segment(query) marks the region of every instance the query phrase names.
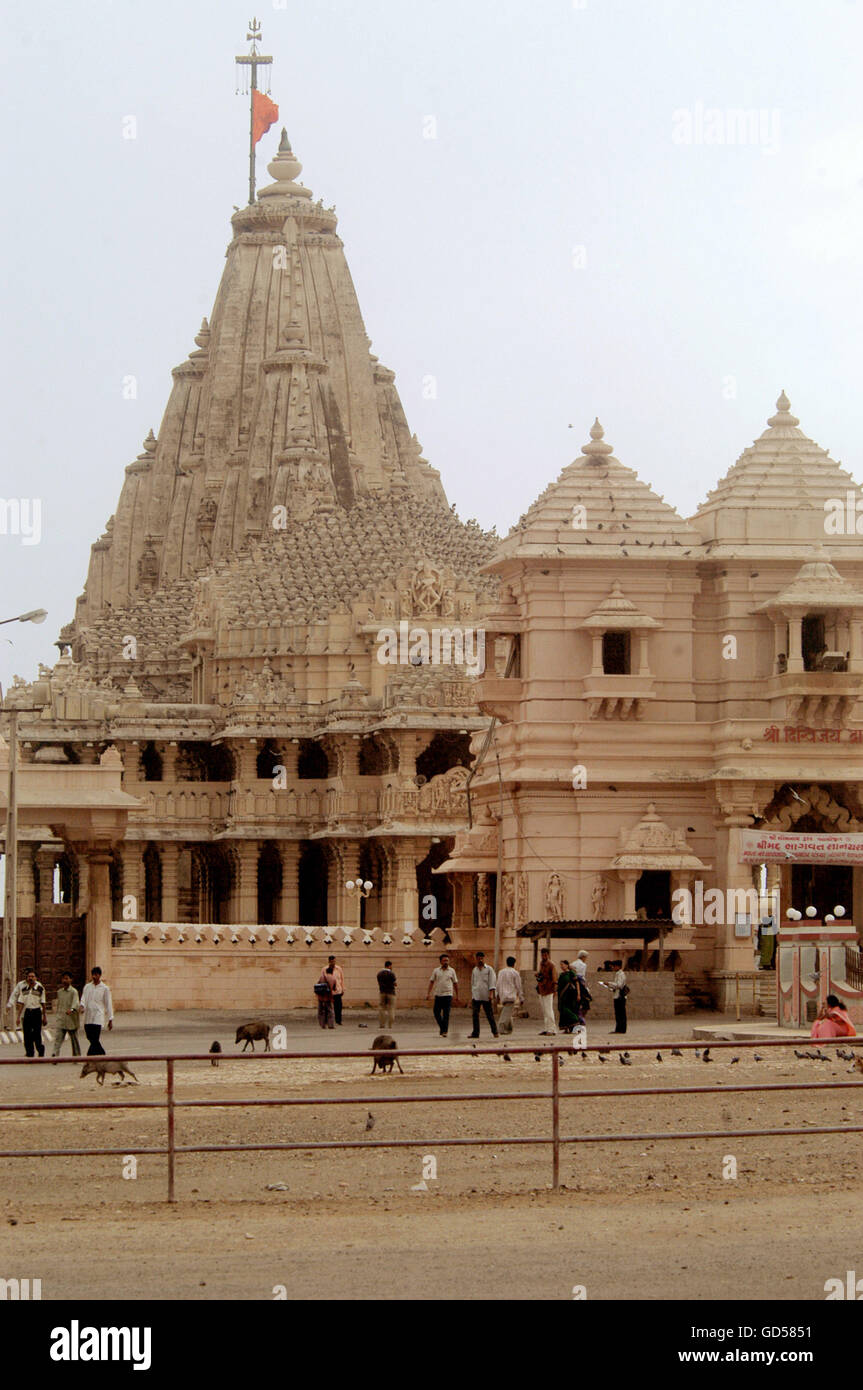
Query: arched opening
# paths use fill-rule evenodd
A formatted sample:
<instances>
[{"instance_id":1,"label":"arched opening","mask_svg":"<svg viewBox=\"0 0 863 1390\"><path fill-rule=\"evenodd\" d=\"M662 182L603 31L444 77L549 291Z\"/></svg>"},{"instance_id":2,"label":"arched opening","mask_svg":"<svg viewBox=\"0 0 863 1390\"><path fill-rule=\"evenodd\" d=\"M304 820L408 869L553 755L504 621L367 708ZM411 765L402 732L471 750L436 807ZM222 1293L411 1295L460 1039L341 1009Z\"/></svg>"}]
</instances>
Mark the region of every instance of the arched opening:
<instances>
[{"instance_id":1,"label":"arched opening","mask_svg":"<svg viewBox=\"0 0 863 1390\"><path fill-rule=\"evenodd\" d=\"M300 924L305 925L327 925L328 919L327 915L328 905L327 899L328 871L327 857L320 842L304 842L301 848L298 869L298 891Z\"/></svg>"},{"instance_id":2,"label":"arched opening","mask_svg":"<svg viewBox=\"0 0 863 1390\"><path fill-rule=\"evenodd\" d=\"M201 846L194 852L193 867L193 878L194 892L198 905L198 921L207 923L224 924L230 920L230 908L233 874L231 863L221 846Z\"/></svg>"},{"instance_id":3,"label":"arched opening","mask_svg":"<svg viewBox=\"0 0 863 1390\"><path fill-rule=\"evenodd\" d=\"M229 747L225 744L211 744L203 742L184 742L179 745L177 760L177 780L188 781L228 782L234 779L234 757Z\"/></svg>"},{"instance_id":4,"label":"arched opening","mask_svg":"<svg viewBox=\"0 0 863 1390\"><path fill-rule=\"evenodd\" d=\"M144 920L151 922L162 921L161 904L162 885L161 858L154 844L149 844L143 855L144 875Z\"/></svg>"},{"instance_id":5,"label":"arched opening","mask_svg":"<svg viewBox=\"0 0 863 1390\"><path fill-rule=\"evenodd\" d=\"M163 780L163 760L154 742L150 741L144 745L140 755L140 770L145 782L159 782Z\"/></svg>"},{"instance_id":6,"label":"arched opening","mask_svg":"<svg viewBox=\"0 0 863 1390\"><path fill-rule=\"evenodd\" d=\"M276 924L279 919L279 906L282 888L283 867L280 854L276 845L269 842L262 846L258 859L257 882L257 923L268 925Z\"/></svg>"},{"instance_id":7,"label":"arched opening","mask_svg":"<svg viewBox=\"0 0 863 1390\"><path fill-rule=\"evenodd\" d=\"M826 650L825 629L825 619L823 614L808 614L802 619L801 632L802 651L804 670L811 671L819 669L821 655Z\"/></svg>"},{"instance_id":8,"label":"arched opening","mask_svg":"<svg viewBox=\"0 0 863 1390\"><path fill-rule=\"evenodd\" d=\"M637 881L635 899L636 913L649 920L669 920L671 916L671 871L657 870L645 870Z\"/></svg>"},{"instance_id":9,"label":"arched opening","mask_svg":"<svg viewBox=\"0 0 863 1390\"><path fill-rule=\"evenodd\" d=\"M629 675L631 671L631 635L629 631L606 631L602 637L602 653L603 673L611 675Z\"/></svg>"},{"instance_id":10,"label":"arched opening","mask_svg":"<svg viewBox=\"0 0 863 1390\"><path fill-rule=\"evenodd\" d=\"M358 765L359 774L363 776L379 776L391 771L391 761L388 748L377 736L373 735L363 740L360 746Z\"/></svg>"},{"instance_id":11,"label":"arched opening","mask_svg":"<svg viewBox=\"0 0 863 1390\"><path fill-rule=\"evenodd\" d=\"M305 739L300 740L298 758L298 778L304 780L325 780L329 775L329 766L326 753L322 745L313 740Z\"/></svg>"},{"instance_id":12,"label":"arched opening","mask_svg":"<svg viewBox=\"0 0 863 1390\"><path fill-rule=\"evenodd\" d=\"M471 736L467 733L462 734L450 731L436 733L426 748L416 761L417 775L429 780L459 765L469 767L472 760L470 749Z\"/></svg>"},{"instance_id":13,"label":"arched opening","mask_svg":"<svg viewBox=\"0 0 863 1390\"><path fill-rule=\"evenodd\" d=\"M453 890L448 875L434 874L434 870L448 858L454 845L453 839L444 839L431 845L428 853L417 867L418 923L423 935L430 934L439 927L443 935L434 939L446 943L452 923L453 907Z\"/></svg>"},{"instance_id":14,"label":"arched opening","mask_svg":"<svg viewBox=\"0 0 863 1390\"><path fill-rule=\"evenodd\" d=\"M271 780L278 775L276 769L285 765L281 755L274 741L268 740L258 753L256 761L256 775L258 780Z\"/></svg>"}]
</instances>

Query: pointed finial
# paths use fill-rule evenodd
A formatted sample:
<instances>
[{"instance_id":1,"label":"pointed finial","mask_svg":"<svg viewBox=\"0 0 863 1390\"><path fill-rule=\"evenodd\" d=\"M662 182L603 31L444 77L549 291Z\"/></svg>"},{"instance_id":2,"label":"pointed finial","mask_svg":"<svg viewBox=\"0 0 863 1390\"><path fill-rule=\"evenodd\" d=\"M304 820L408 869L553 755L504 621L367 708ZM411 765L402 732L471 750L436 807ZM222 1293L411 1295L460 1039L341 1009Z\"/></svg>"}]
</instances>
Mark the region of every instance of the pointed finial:
<instances>
[{"instance_id":1,"label":"pointed finial","mask_svg":"<svg viewBox=\"0 0 863 1390\"><path fill-rule=\"evenodd\" d=\"M583 446L581 451L585 456L599 458L612 454L613 450L611 445L604 442L604 430L597 417L590 431L591 442Z\"/></svg>"},{"instance_id":2,"label":"pointed finial","mask_svg":"<svg viewBox=\"0 0 863 1390\"><path fill-rule=\"evenodd\" d=\"M799 419L791 414L790 409L790 402L786 394L783 389L776 403L777 414L769 418L768 425L772 427L781 426L789 426L793 427L799 425Z\"/></svg>"},{"instance_id":3,"label":"pointed finial","mask_svg":"<svg viewBox=\"0 0 863 1390\"><path fill-rule=\"evenodd\" d=\"M210 329L208 320L205 316L202 320L200 328L194 340L201 349L205 349L208 345L210 337Z\"/></svg>"},{"instance_id":4,"label":"pointed finial","mask_svg":"<svg viewBox=\"0 0 863 1390\"><path fill-rule=\"evenodd\" d=\"M285 127L283 127L281 131L281 135L279 147L279 153L292 153L290 142Z\"/></svg>"},{"instance_id":5,"label":"pointed finial","mask_svg":"<svg viewBox=\"0 0 863 1390\"><path fill-rule=\"evenodd\" d=\"M143 442L143 447L147 454L151 454L155 452L157 445L157 440L151 427L147 436Z\"/></svg>"}]
</instances>

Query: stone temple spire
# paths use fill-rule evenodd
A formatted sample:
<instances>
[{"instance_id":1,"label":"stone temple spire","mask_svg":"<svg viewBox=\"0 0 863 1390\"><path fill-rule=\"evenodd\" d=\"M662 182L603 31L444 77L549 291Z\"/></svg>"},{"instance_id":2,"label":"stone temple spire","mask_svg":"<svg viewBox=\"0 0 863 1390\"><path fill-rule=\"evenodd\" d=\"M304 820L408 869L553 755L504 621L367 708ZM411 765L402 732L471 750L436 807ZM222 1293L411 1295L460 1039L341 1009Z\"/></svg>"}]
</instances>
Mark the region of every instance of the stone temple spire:
<instances>
[{"instance_id":1,"label":"stone temple spire","mask_svg":"<svg viewBox=\"0 0 863 1390\"><path fill-rule=\"evenodd\" d=\"M118 609L135 595L142 556L149 575L158 572L159 587L199 573L247 545L250 537L260 536L273 507L353 506L361 499L407 492L449 510L438 474L417 451L391 372L373 355L337 227L337 216L298 181L302 167L284 130L267 169L274 182L259 191L257 201L234 213L224 272L212 312L198 332L188 359L173 371L174 385L156 442L127 471L112 533L94 552L84 596L79 601L78 620L87 624L106 607Z\"/></svg>"}]
</instances>

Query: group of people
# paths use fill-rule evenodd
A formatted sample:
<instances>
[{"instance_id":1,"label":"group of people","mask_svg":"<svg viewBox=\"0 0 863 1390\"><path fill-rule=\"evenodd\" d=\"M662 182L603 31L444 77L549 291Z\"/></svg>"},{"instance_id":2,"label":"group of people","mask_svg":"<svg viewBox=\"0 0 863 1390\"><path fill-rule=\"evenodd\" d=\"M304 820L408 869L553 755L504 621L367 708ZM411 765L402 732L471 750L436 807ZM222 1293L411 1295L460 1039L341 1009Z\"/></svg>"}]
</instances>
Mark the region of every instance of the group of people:
<instances>
[{"instance_id":1,"label":"group of people","mask_svg":"<svg viewBox=\"0 0 863 1390\"><path fill-rule=\"evenodd\" d=\"M74 986L70 972L63 972L55 1001L54 1038L52 1056L57 1058L68 1035L73 1056L82 1055L78 1036L82 1014L84 1031L88 1042L87 1055L104 1055L105 1050L101 1043L102 1027L113 1028L113 1007L110 989L102 980L102 969L96 965L91 972L91 979L84 987L80 995ZM15 1027L22 1030L26 1057L45 1056L43 1031L47 1026L47 992L32 968L13 990L7 1006L16 1010Z\"/></svg>"}]
</instances>

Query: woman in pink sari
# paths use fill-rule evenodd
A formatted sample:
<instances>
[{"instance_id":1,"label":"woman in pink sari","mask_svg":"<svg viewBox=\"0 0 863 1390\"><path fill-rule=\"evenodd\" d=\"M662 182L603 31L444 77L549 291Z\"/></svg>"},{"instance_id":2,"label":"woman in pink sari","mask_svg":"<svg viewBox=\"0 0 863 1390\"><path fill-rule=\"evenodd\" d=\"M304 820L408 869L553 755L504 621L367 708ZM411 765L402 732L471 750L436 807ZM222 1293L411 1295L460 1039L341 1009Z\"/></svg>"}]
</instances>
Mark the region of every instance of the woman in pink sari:
<instances>
[{"instance_id":1,"label":"woman in pink sari","mask_svg":"<svg viewBox=\"0 0 863 1390\"><path fill-rule=\"evenodd\" d=\"M856 1031L845 1008L835 994L829 994L812 1027L811 1038L825 1039L856 1036Z\"/></svg>"}]
</instances>

